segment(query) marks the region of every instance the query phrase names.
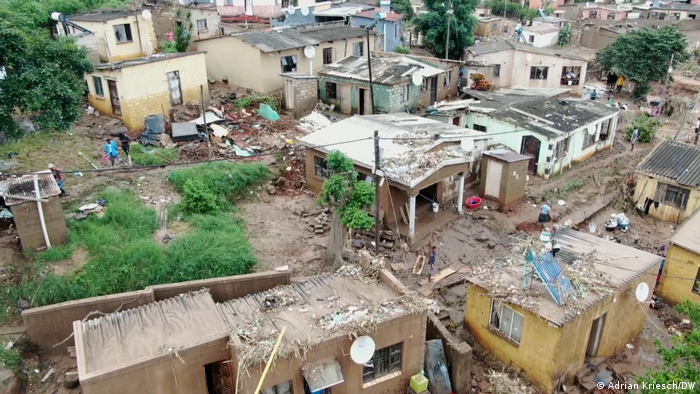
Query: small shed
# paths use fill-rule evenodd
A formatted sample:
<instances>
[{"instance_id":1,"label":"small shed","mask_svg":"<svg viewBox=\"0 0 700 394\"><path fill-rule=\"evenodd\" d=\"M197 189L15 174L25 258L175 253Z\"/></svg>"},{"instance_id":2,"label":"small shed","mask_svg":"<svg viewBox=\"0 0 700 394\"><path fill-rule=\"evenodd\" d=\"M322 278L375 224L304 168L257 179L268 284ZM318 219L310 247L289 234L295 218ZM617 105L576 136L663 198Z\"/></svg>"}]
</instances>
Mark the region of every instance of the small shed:
<instances>
[{"instance_id":1,"label":"small shed","mask_svg":"<svg viewBox=\"0 0 700 394\"><path fill-rule=\"evenodd\" d=\"M311 75L298 72L287 72L280 74L284 82L284 101L286 109L292 111L296 119L311 112L318 102L318 79L315 75Z\"/></svg>"},{"instance_id":2,"label":"small shed","mask_svg":"<svg viewBox=\"0 0 700 394\"><path fill-rule=\"evenodd\" d=\"M486 198L498 201L502 212L521 202L525 196L525 191L528 163L531 157L526 155L520 154L504 149L484 151L480 168L480 195Z\"/></svg>"},{"instance_id":3,"label":"small shed","mask_svg":"<svg viewBox=\"0 0 700 394\"><path fill-rule=\"evenodd\" d=\"M59 196L61 192L52 174L48 173L33 174L17 178L13 178L0 182L0 195L4 197L6 204L12 211L22 247L25 252L47 249L51 246L67 242L68 232Z\"/></svg>"}]
</instances>

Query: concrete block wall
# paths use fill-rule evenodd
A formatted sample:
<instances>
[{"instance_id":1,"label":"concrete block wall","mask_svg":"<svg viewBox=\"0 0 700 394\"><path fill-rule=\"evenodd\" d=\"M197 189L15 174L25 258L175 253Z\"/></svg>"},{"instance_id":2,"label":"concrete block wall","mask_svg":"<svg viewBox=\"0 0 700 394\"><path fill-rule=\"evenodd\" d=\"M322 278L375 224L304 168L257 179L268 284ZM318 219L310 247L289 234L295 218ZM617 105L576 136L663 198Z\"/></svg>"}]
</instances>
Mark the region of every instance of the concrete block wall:
<instances>
[{"instance_id":1,"label":"concrete block wall","mask_svg":"<svg viewBox=\"0 0 700 394\"><path fill-rule=\"evenodd\" d=\"M421 94L420 87L411 83L409 79L405 77L405 80L395 85L387 85L373 84L375 107L378 113L389 113L402 112L406 111L407 107L414 107L418 106ZM369 89L368 82L350 80L333 76L323 75L319 75L319 99L328 104L334 104L337 106L342 106L341 97L342 85L350 85L351 89L351 103L350 107L353 114L359 113L359 89ZM326 82L336 83L336 99L328 99L326 89ZM405 103L402 102L402 92L401 85L409 84L409 101Z\"/></svg>"},{"instance_id":2,"label":"concrete block wall","mask_svg":"<svg viewBox=\"0 0 700 394\"><path fill-rule=\"evenodd\" d=\"M300 117L307 113L311 112L318 101L318 78L304 78L302 79L294 79L294 111L295 116Z\"/></svg>"},{"instance_id":3,"label":"concrete block wall","mask_svg":"<svg viewBox=\"0 0 700 394\"><path fill-rule=\"evenodd\" d=\"M467 343L454 338L433 313L428 313L427 321L426 340L432 340L439 339L442 341L454 394L466 394L471 392L471 381L472 349Z\"/></svg>"},{"instance_id":4,"label":"concrete block wall","mask_svg":"<svg viewBox=\"0 0 700 394\"><path fill-rule=\"evenodd\" d=\"M41 224L37 203L35 202L27 202L12 207L12 210L23 250L26 251L35 251L46 247L43 231ZM68 232L59 196L55 196L50 198L47 203L41 203L45 222L50 241L52 245L58 245L66 242L68 236Z\"/></svg>"},{"instance_id":5,"label":"concrete block wall","mask_svg":"<svg viewBox=\"0 0 700 394\"><path fill-rule=\"evenodd\" d=\"M58 346L54 346L70 336L73 332L73 322L84 319L92 312L112 313L118 309L121 311L131 309L180 294L205 288L209 289L215 301L220 302L268 290L278 286L289 284L291 276L290 272L265 272L253 274L232 276L196 281L182 282L173 284L152 286L144 290L83 299L29 309L22 312L23 323L31 341L39 345L48 355L65 354L67 347L75 344L73 337ZM97 318L103 314L94 314L90 319Z\"/></svg>"}]
</instances>

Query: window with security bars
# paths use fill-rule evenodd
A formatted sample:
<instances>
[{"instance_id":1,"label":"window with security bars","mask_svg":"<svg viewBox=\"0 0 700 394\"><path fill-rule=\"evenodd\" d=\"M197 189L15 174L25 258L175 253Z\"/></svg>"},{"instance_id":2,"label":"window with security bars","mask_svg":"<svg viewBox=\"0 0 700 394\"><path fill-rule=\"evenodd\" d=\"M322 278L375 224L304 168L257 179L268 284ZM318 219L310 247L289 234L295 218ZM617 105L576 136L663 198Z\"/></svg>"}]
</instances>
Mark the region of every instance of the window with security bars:
<instances>
[{"instance_id":1,"label":"window with security bars","mask_svg":"<svg viewBox=\"0 0 700 394\"><path fill-rule=\"evenodd\" d=\"M363 366L363 383L376 379L389 374L393 372L400 371L402 367L402 358L403 342L377 350L376 350L371 360Z\"/></svg>"},{"instance_id":2,"label":"window with security bars","mask_svg":"<svg viewBox=\"0 0 700 394\"><path fill-rule=\"evenodd\" d=\"M331 175L330 169L328 167L327 161L323 158L316 156L314 156L314 174L319 177L325 178L329 178Z\"/></svg>"},{"instance_id":3,"label":"window with security bars","mask_svg":"<svg viewBox=\"0 0 700 394\"><path fill-rule=\"evenodd\" d=\"M691 190L665 183L658 182L657 191L656 190L655 200L662 204L674 207L682 210L686 208Z\"/></svg>"}]
</instances>

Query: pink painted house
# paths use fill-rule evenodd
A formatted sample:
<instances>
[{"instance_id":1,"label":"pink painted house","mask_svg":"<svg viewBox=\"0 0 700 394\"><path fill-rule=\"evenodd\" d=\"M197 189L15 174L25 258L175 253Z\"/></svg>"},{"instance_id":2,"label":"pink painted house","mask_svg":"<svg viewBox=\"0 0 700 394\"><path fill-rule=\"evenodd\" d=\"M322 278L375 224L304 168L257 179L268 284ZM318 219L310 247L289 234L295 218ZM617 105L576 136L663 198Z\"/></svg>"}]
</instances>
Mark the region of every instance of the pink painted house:
<instances>
[{"instance_id":1,"label":"pink painted house","mask_svg":"<svg viewBox=\"0 0 700 394\"><path fill-rule=\"evenodd\" d=\"M604 7L600 6L601 7L584 7L582 10L582 19L597 19L620 20L626 18L629 11L625 11L619 10L615 8Z\"/></svg>"}]
</instances>

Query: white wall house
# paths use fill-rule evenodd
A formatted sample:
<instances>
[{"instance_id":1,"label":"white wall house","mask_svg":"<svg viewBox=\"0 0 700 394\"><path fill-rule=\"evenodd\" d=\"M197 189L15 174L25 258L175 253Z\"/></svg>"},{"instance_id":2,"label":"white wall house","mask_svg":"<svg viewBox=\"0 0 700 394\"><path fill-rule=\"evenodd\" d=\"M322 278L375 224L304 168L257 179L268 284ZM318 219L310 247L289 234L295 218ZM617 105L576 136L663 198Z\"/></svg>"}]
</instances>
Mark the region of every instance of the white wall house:
<instances>
[{"instance_id":1,"label":"white wall house","mask_svg":"<svg viewBox=\"0 0 700 394\"><path fill-rule=\"evenodd\" d=\"M543 48L555 46L558 44L559 36L561 28L555 25L540 24L542 25L527 26L523 28L523 34L528 43L533 46L539 48Z\"/></svg>"},{"instance_id":2,"label":"white wall house","mask_svg":"<svg viewBox=\"0 0 700 394\"><path fill-rule=\"evenodd\" d=\"M619 110L594 101L573 101L551 98L534 98L534 99L505 106L501 109L484 108L477 104L472 105L466 119L466 127L492 135L491 144L501 144L513 150L533 157L529 164L528 172L546 178L561 172L576 163L587 160L597 152L612 148Z\"/></svg>"}]
</instances>

